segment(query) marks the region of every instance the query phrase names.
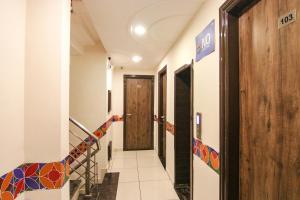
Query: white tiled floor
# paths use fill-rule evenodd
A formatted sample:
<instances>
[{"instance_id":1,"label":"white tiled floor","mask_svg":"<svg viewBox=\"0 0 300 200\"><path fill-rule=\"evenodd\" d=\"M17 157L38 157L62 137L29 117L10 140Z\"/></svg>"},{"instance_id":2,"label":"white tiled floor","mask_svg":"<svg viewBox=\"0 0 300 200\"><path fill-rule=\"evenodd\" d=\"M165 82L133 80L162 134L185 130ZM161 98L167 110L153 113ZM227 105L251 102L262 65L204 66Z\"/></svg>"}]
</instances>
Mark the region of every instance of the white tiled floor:
<instances>
[{"instance_id":1,"label":"white tiled floor","mask_svg":"<svg viewBox=\"0 0 300 200\"><path fill-rule=\"evenodd\" d=\"M113 153L113 159L110 171L113 172L120 172L119 182L117 194L117 200L179 200L179 199L168 176L161 163L155 151L129 151L127 152L119 151Z\"/></svg>"}]
</instances>

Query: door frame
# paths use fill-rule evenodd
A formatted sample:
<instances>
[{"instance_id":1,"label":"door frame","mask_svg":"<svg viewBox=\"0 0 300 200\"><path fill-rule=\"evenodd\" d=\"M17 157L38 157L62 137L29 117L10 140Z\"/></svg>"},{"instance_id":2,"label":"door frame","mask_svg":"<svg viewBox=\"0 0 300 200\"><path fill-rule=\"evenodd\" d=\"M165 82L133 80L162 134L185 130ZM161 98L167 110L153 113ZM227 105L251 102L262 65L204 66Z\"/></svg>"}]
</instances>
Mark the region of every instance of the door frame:
<instances>
[{"instance_id":1,"label":"door frame","mask_svg":"<svg viewBox=\"0 0 300 200\"><path fill-rule=\"evenodd\" d=\"M175 125L174 140L174 178L176 179L176 131L176 83L176 77L177 75L185 70L190 67L191 73L191 94L190 105L191 109L190 114L191 112L190 127L190 175L190 200L193 200L193 181L194 177L193 158L193 149L194 129L194 81L194 60L192 60L191 64L186 64L181 67L175 71L174 76L174 127ZM174 182L174 187L176 186L175 180Z\"/></svg>"},{"instance_id":2,"label":"door frame","mask_svg":"<svg viewBox=\"0 0 300 200\"><path fill-rule=\"evenodd\" d=\"M166 168L166 157L164 161L161 160L160 155L160 151L163 147L161 141L162 143L162 138L165 134L165 139L166 139L166 125L165 127L162 134L164 134L164 135L161 135L160 132L160 118L162 111L163 105L161 105L161 100L163 95L162 92L162 83L161 78L164 74L166 75L166 79L168 79L167 74L167 65L161 69L158 73L158 114L157 118L158 126L158 154L164 168ZM166 96L166 108L167 106L167 94ZM167 112L165 115L165 123L167 118L167 116L166 118ZM166 84L166 88L167 90L167 86ZM166 152L166 148L165 146L165 150Z\"/></svg>"},{"instance_id":3,"label":"door frame","mask_svg":"<svg viewBox=\"0 0 300 200\"><path fill-rule=\"evenodd\" d=\"M126 127L126 120L127 108L126 110L127 102L127 97L126 93L127 85L127 79L147 79L151 80L151 93L152 91L151 100L151 143L151 147L148 149L136 149L139 150L153 150L154 148L154 80L155 76L153 75L124 75L123 78L123 116L124 120L123 127L123 150L125 151L129 151L126 145L126 138L127 134ZM134 151L136 150L131 150Z\"/></svg>"},{"instance_id":4,"label":"door frame","mask_svg":"<svg viewBox=\"0 0 300 200\"><path fill-rule=\"evenodd\" d=\"M243 15L247 11L261 0L227 0L220 8L219 12L220 22L219 26L220 28L220 61L219 65L220 75L220 162L220 200L239 200L239 148L240 118L240 109L237 109L237 105L240 105L239 92L239 32L239 17Z\"/></svg>"}]
</instances>

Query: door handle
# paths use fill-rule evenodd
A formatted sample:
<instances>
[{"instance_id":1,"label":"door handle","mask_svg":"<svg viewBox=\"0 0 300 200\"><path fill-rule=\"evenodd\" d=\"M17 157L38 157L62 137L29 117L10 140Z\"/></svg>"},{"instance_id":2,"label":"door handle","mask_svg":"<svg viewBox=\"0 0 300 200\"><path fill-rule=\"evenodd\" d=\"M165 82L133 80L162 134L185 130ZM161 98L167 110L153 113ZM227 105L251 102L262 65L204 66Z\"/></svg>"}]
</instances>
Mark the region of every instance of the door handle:
<instances>
[{"instance_id":1,"label":"door handle","mask_svg":"<svg viewBox=\"0 0 300 200\"><path fill-rule=\"evenodd\" d=\"M131 113L127 113L126 116L128 116L128 117L133 115Z\"/></svg>"},{"instance_id":2,"label":"door handle","mask_svg":"<svg viewBox=\"0 0 300 200\"><path fill-rule=\"evenodd\" d=\"M165 121L165 116L160 116L160 120L159 120L162 125Z\"/></svg>"}]
</instances>

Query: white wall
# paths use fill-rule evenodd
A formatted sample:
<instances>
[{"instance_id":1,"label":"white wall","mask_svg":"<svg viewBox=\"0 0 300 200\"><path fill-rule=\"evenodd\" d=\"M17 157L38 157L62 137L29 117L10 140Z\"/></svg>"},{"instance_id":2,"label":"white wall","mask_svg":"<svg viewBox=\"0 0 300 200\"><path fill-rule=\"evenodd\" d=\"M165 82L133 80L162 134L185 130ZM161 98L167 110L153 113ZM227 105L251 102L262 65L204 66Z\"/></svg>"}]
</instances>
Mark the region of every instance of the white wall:
<instances>
[{"instance_id":1,"label":"white wall","mask_svg":"<svg viewBox=\"0 0 300 200\"><path fill-rule=\"evenodd\" d=\"M0 22L1 26L0 37L0 91L1 95L0 100L0 125L1 129L0 134L1 141L0 160L1 165L0 170L0 177L24 162L24 78L25 62L25 35L26 13L26 0L4 0L1 2L0 15Z\"/></svg>"},{"instance_id":2,"label":"white wall","mask_svg":"<svg viewBox=\"0 0 300 200\"><path fill-rule=\"evenodd\" d=\"M2 0L1 5L0 20L2 27L0 34L0 40L1 44L0 51L1 58L0 77L0 90L1 94L0 103L0 121L1 129L0 136L2 139L0 155L0 176L14 169L23 163L34 162L48 162L59 161L66 157L68 153L68 94L69 44L70 2L67 0L42 1L26 0ZM35 191L20 195L18 199L52 199L69 199L68 182L62 190L56 190L45 196L36 195L44 191Z\"/></svg>"},{"instance_id":3,"label":"white wall","mask_svg":"<svg viewBox=\"0 0 300 200\"><path fill-rule=\"evenodd\" d=\"M82 55L75 56L71 56L70 90L70 115L86 127L92 132L99 128L109 117L107 105L107 90L109 81L107 79L107 54L102 44L98 44L98 45L86 48ZM106 136L100 139L101 151L97 155L97 162L100 164L99 171L100 174L102 169L106 169L108 164L107 159L107 146L112 137L109 130Z\"/></svg>"},{"instance_id":4,"label":"white wall","mask_svg":"<svg viewBox=\"0 0 300 200\"><path fill-rule=\"evenodd\" d=\"M44 0L37 1L33 0L27 0L26 11L27 9L26 24L26 43L25 96L25 163L62 161L68 154L69 150L68 146L69 142L69 124L68 120L69 114L69 68L70 24L70 0L54 0L50 1ZM44 192L40 191L28 192L24 195L28 199L52 199L69 199L68 189L68 183L60 190L52 190L52 192Z\"/></svg>"},{"instance_id":5,"label":"white wall","mask_svg":"<svg viewBox=\"0 0 300 200\"><path fill-rule=\"evenodd\" d=\"M116 68L113 70L112 87L112 113L115 115L123 115L123 91L124 87L123 78L124 75L155 75L155 71L153 70L133 69L125 69ZM113 124L113 148L116 150L123 150L123 122L118 122Z\"/></svg>"},{"instance_id":6,"label":"white wall","mask_svg":"<svg viewBox=\"0 0 300 200\"><path fill-rule=\"evenodd\" d=\"M25 92L25 150L26 152L25 161L29 163L36 162L50 162L62 160L68 153L68 136L68 116L69 94L68 90L69 86L69 42L70 38L69 34L70 30L70 6L68 0L55 0L50 2L45 0L36 2L35 0L27 0L26 48Z\"/></svg>"},{"instance_id":7,"label":"white wall","mask_svg":"<svg viewBox=\"0 0 300 200\"><path fill-rule=\"evenodd\" d=\"M219 151L219 44L219 25L219 8L224 1L225 0L216 0L214 1L205 1L185 31L162 61L157 69L157 72L166 65L168 66L167 95L167 120L174 124L174 72L179 68L185 64L190 64L193 58L195 60L196 52L195 37L215 18L216 38L216 51L194 65L194 117L197 112L201 112L203 116L202 138L204 143L212 147L217 151ZM198 157L194 156L194 199L204 199L215 200L219 199L219 175L212 170L203 162ZM168 133L167 134L167 149L166 168L173 182L174 180L174 136ZM196 133L193 134L196 138Z\"/></svg>"},{"instance_id":8,"label":"white wall","mask_svg":"<svg viewBox=\"0 0 300 200\"><path fill-rule=\"evenodd\" d=\"M71 56L70 73L70 115L85 126L92 131L96 130L102 123L106 121L107 117L106 90L107 86L106 75L107 75L106 71L107 55L102 45L97 45L97 46L86 48L84 55L75 56Z\"/></svg>"}]
</instances>

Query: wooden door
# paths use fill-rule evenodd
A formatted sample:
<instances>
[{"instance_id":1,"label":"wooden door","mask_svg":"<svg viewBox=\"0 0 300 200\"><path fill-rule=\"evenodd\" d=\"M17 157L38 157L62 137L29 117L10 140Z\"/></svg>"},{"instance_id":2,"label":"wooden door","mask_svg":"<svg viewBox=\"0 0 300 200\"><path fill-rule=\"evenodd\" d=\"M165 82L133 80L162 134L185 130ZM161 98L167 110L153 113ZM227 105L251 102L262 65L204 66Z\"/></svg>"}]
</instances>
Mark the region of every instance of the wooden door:
<instances>
[{"instance_id":1,"label":"wooden door","mask_svg":"<svg viewBox=\"0 0 300 200\"><path fill-rule=\"evenodd\" d=\"M158 151L159 157L164 167L166 167L166 117L167 97L167 69L165 66L165 68L161 70L159 74L159 78L158 91L159 91L158 108L159 113L158 114Z\"/></svg>"},{"instance_id":2,"label":"wooden door","mask_svg":"<svg viewBox=\"0 0 300 200\"><path fill-rule=\"evenodd\" d=\"M295 9L300 12L300 0L261 0L239 18L239 51L240 58L239 62L240 76L240 196L240 200L300 200L300 42L299 38L300 34L300 19L283 28L278 28L278 18L283 15Z\"/></svg>"},{"instance_id":3,"label":"wooden door","mask_svg":"<svg viewBox=\"0 0 300 200\"><path fill-rule=\"evenodd\" d=\"M124 79L124 137L124 150L148 150L153 149L153 108L154 100L153 98L154 94L153 90L154 84L154 76L136 76L125 76Z\"/></svg>"},{"instance_id":4,"label":"wooden door","mask_svg":"<svg viewBox=\"0 0 300 200\"><path fill-rule=\"evenodd\" d=\"M192 139L192 126L191 122L192 112L192 74L192 65L185 65L177 70L175 73L174 82L175 82L174 101L174 124L176 128L175 133L174 141L175 147L174 157L175 161L175 187L179 194L180 194L184 188L185 194L186 199L190 199L190 192L191 174L192 147L191 143Z\"/></svg>"}]
</instances>

